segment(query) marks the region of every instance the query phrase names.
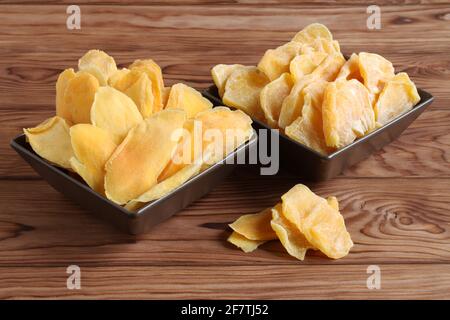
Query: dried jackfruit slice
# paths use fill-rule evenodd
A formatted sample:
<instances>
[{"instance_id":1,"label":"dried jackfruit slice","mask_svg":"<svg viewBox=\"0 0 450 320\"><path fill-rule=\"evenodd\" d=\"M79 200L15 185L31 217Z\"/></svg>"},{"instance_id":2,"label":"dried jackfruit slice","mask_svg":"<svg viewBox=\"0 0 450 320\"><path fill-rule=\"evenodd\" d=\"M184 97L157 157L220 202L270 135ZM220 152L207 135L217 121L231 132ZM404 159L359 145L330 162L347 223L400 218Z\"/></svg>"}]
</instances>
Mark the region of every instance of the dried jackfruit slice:
<instances>
[{"instance_id":1,"label":"dried jackfruit slice","mask_svg":"<svg viewBox=\"0 0 450 320\"><path fill-rule=\"evenodd\" d=\"M99 83L96 77L89 73L85 72L78 72L75 76L68 81L64 94L61 114L67 116L68 121L74 124L81 123L90 123L90 112L94 99L94 97L99 87Z\"/></svg>"},{"instance_id":2,"label":"dried jackfruit slice","mask_svg":"<svg viewBox=\"0 0 450 320\"><path fill-rule=\"evenodd\" d=\"M327 54L322 52L310 52L312 53L298 55L291 61L289 69L293 77L295 82L297 82L305 76L313 72L324 59L326 58Z\"/></svg>"},{"instance_id":3,"label":"dried jackfruit slice","mask_svg":"<svg viewBox=\"0 0 450 320\"><path fill-rule=\"evenodd\" d=\"M99 50L89 50L84 56L79 59L78 64L78 69L89 73L96 77L102 87L103 86L107 85L109 77L117 71L117 67L114 59L103 51Z\"/></svg>"},{"instance_id":4,"label":"dried jackfruit slice","mask_svg":"<svg viewBox=\"0 0 450 320\"><path fill-rule=\"evenodd\" d=\"M321 251L330 258L337 259L347 255L350 249L353 245L350 235L346 229L344 220L339 211L329 205L326 200L316 195L307 187L299 184L295 186L282 196L282 210L284 217L294 225L305 237L310 244Z\"/></svg>"},{"instance_id":5,"label":"dried jackfruit slice","mask_svg":"<svg viewBox=\"0 0 450 320\"><path fill-rule=\"evenodd\" d=\"M346 80L356 79L362 83L364 83L364 80L360 72L359 63L359 57L357 54L353 53L350 57L345 63L342 67L336 79L337 80L343 79Z\"/></svg>"},{"instance_id":6,"label":"dried jackfruit slice","mask_svg":"<svg viewBox=\"0 0 450 320\"><path fill-rule=\"evenodd\" d=\"M345 59L341 53L336 52L329 55L325 58L313 72L302 78L293 87L289 95L284 99L281 110L279 120L279 127L284 129L299 117L301 114L304 101L302 92L305 87L311 83L318 80L333 81L344 63L345 63Z\"/></svg>"},{"instance_id":7,"label":"dried jackfruit slice","mask_svg":"<svg viewBox=\"0 0 450 320\"><path fill-rule=\"evenodd\" d=\"M283 73L280 77L266 85L261 91L260 96L261 104L261 108L263 111L268 125L273 128L278 128L278 121L283 101L287 95L289 95L293 85L293 79L289 73Z\"/></svg>"},{"instance_id":8,"label":"dried jackfruit slice","mask_svg":"<svg viewBox=\"0 0 450 320\"><path fill-rule=\"evenodd\" d=\"M163 101L163 91L164 85L162 73L160 66L155 62L151 59L146 59L144 60L135 60L129 67L130 70L139 70L145 72L150 80L152 85L152 90L154 99L153 108L153 113L158 112L164 108Z\"/></svg>"},{"instance_id":9,"label":"dried jackfruit slice","mask_svg":"<svg viewBox=\"0 0 450 320\"><path fill-rule=\"evenodd\" d=\"M307 26L296 34L292 40L292 41L299 42L307 44L311 43L318 38L322 38L331 41L333 40L333 36L329 30L325 25L317 23L314 23Z\"/></svg>"},{"instance_id":10,"label":"dried jackfruit slice","mask_svg":"<svg viewBox=\"0 0 450 320\"><path fill-rule=\"evenodd\" d=\"M273 240L277 238L276 234L272 228L270 222L272 218L272 208L268 208L256 214L249 214L243 215L231 224L228 224L233 230L246 238L250 240L254 240L258 241L263 240Z\"/></svg>"},{"instance_id":11,"label":"dried jackfruit slice","mask_svg":"<svg viewBox=\"0 0 450 320\"><path fill-rule=\"evenodd\" d=\"M105 164L118 145L113 140L109 132L89 124L78 124L70 127L70 137L74 155L70 160L71 168L80 175L92 189L99 193L104 194L104 188Z\"/></svg>"},{"instance_id":12,"label":"dried jackfruit slice","mask_svg":"<svg viewBox=\"0 0 450 320\"><path fill-rule=\"evenodd\" d=\"M153 110L154 100L151 82L146 73L137 69L133 70L123 69L114 74L109 80L109 84L114 88L124 93L133 100L142 116L146 118L153 114Z\"/></svg>"},{"instance_id":13,"label":"dried jackfruit slice","mask_svg":"<svg viewBox=\"0 0 450 320\"><path fill-rule=\"evenodd\" d=\"M324 94L324 98L322 106L323 126L326 144L330 147L340 148L353 142L357 137L361 137L375 128L375 115L371 104L368 89L358 81L353 79L348 81L344 80L339 80L328 84Z\"/></svg>"},{"instance_id":14,"label":"dried jackfruit slice","mask_svg":"<svg viewBox=\"0 0 450 320\"><path fill-rule=\"evenodd\" d=\"M193 118L198 113L212 108L212 103L207 99L202 96L200 92L182 83L177 83L171 87L169 97L165 109L180 109L185 111L188 118Z\"/></svg>"},{"instance_id":15,"label":"dried jackfruit slice","mask_svg":"<svg viewBox=\"0 0 450 320\"><path fill-rule=\"evenodd\" d=\"M133 100L123 93L111 87L102 87L97 90L91 112L91 118L92 124L109 132L116 143L120 144L131 128L135 126L143 120L142 116L133 101Z\"/></svg>"},{"instance_id":16,"label":"dried jackfruit slice","mask_svg":"<svg viewBox=\"0 0 450 320\"><path fill-rule=\"evenodd\" d=\"M232 234L228 237L227 241L238 247L246 253L247 253L251 252L255 250L262 244L266 242L267 241L261 240L263 241L257 241L248 239L242 235L236 232L232 232Z\"/></svg>"},{"instance_id":17,"label":"dried jackfruit slice","mask_svg":"<svg viewBox=\"0 0 450 320\"><path fill-rule=\"evenodd\" d=\"M65 91L67 87L70 80L76 76L73 68L69 68L60 73L57 80L56 85L56 115L65 119L71 123L71 113L69 109L65 107L64 99Z\"/></svg>"},{"instance_id":18,"label":"dried jackfruit slice","mask_svg":"<svg viewBox=\"0 0 450 320\"><path fill-rule=\"evenodd\" d=\"M243 65L237 64L228 65L224 64L218 64L211 69L211 74L214 82L218 90L219 96L222 98L225 90L225 85L228 78L234 70L244 67Z\"/></svg>"},{"instance_id":19,"label":"dried jackfruit slice","mask_svg":"<svg viewBox=\"0 0 450 320\"><path fill-rule=\"evenodd\" d=\"M386 84L380 94L374 108L376 120L379 124L384 125L397 116L410 110L420 101L420 97L414 84L406 73L399 73L386 83Z\"/></svg>"},{"instance_id":20,"label":"dried jackfruit slice","mask_svg":"<svg viewBox=\"0 0 450 320\"><path fill-rule=\"evenodd\" d=\"M255 67L245 67L243 68L239 68L233 71L226 82L225 88L225 92L223 96L223 101L226 105L237 108L243 111L247 114L260 120L265 118L260 106L260 91L270 82L266 75Z\"/></svg>"},{"instance_id":21,"label":"dried jackfruit slice","mask_svg":"<svg viewBox=\"0 0 450 320\"><path fill-rule=\"evenodd\" d=\"M371 95L371 101L374 101L374 97L382 90L386 82L394 77L394 68L391 62L378 54L362 52L359 55L359 67L361 75L364 80L364 84L369 91Z\"/></svg>"},{"instance_id":22,"label":"dried jackfruit slice","mask_svg":"<svg viewBox=\"0 0 450 320\"><path fill-rule=\"evenodd\" d=\"M289 72L289 66L292 59L301 52L302 44L297 42L289 42L285 44L274 49L270 49L266 51L262 58L259 62L257 67L268 77L271 82L276 79L286 72Z\"/></svg>"},{"instance_id":23,"label":"dried jackfruit slice","mask_svg":"<svg viewBox=\"0 0 450 320\"><path fill-rule=\"evenodd\" d=\"M34 128L29 128L23 129L27 139L32 148L38 155L52 163L64 168L70 169L71 167L69 161L73 154L69 133L69 127L64 118L56 116L46 120Z\"/></svg>"},{"instance_id":24,"label":"dried jackfruit slice","mask_svg":"<svg viewBox=\"0 0 450 320\"><path fill-rule=\"evenodd\" d=\"M105 187L106 196L111 200L119 204L124 204L133 199L135 199L155 185L158 177L170 159L174 151L180 137L177 133L182 127L186 117L185 112L181 110L163 110L140 122L137 126L130 130L123 142L118 146L106 164Z\"/></svg>"}]
</instances>

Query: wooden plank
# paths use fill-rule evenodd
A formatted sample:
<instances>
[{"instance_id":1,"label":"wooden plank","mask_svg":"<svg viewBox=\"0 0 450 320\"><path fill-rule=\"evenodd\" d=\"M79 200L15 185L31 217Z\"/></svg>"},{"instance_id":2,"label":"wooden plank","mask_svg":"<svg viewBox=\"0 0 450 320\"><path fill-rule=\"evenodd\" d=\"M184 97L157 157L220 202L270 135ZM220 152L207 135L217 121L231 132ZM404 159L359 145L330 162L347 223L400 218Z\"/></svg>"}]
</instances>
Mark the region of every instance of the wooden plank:
<instances>
[{"instance_id":1,"label":"wooden plank","mask_svg":"<svg viewBox=\"0 0 450 320\"><path fill-rule=\"evenodd\" d=\"M381 275L381 289L367 289L367 265L347 266L309 266L305 265L281 266L199 267L91 267L81 266L81 290L68 290L66 286L66 267L45 267L41 268L21 267L8 268L0 267L0 299L56 298L103 299L449 299L450 271L450 264L424 265L397 265L380 265Z\"/></svg>"},{"instance_id":2,"label":"wooden plank","mask_svg":"<svg viewBox=\"0 0 450 320\"><path fill-rule=\"evenodd\" d=\"M241 169L208 195L146 234L136 237L121 233L64 198L42 181L0 181L0 266L32 265L37 266L57 266L75 262L88 266L159 265L212 265L216 266L237 265L371 264L376 263L450 263L450 253L448 246L450 235L450 220L448 191L450 187L450 179L337 179L325 183L308 184L314 191L323 196L336 195L340 202L340 207L355 246L346 258L336 261L328 259L316 252L311 252L303 263L290 258L277 242L269 243L252 254L245 254L225 241L230 232L226 226L242 214L256 212L279 201L279 197L299 181L287 175L262 177L252 170Z\"/></svg>"}]
</instances>

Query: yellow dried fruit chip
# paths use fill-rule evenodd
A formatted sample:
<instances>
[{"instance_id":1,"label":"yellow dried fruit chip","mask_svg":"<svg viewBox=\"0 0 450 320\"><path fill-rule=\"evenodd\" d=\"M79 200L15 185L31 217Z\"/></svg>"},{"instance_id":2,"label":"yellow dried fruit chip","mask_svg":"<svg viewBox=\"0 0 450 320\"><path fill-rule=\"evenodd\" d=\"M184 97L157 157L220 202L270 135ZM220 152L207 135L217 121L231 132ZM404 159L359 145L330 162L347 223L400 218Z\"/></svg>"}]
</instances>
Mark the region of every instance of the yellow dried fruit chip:
<instances>
[{"instance_id":1,"label":"yellow dried fruit chip","mask_svg":"<svg viewBox=\"0 0 450 320\"><path fill-rule=\"evenodd\" d=\"M356 79L362 83L364 83L364 80L360 72L359 63L359 57L358 55L353 53L349 59L345 63L342 67L336 79L337 80L343 79L346 80Z\"/></svg>"},{"instance_id":2,"label":"yellow dried fruit chip","mask_svg":"<svg viewBox=\"0 0 450 320\"><path fill-rule=\"evenodd\" d=\"M223 96L225 89L225 85L228 78L234 70L244 67L243 65L237 64L228 65L224 64L218 64L211 69L211 74L214 82L218 90L220 97L224 97Z\"/></svg>"},{"instance_id":3,"label":"yellow dried fruit chip","mask_svg":"<svg viewBox=\"0 0 450 320\"><path fill-rule=\"evenodd\" d=\"M292 40L293 41L304 43L306 44L311 43L318 38L322 38L331 41L333 40L333 36L329 30L325 25L317 23L314 23L307 26L296 34Z\"/></svg>"},{"instance_id":4,"label":"yellow dried fruit chip","mask_svg":"<svg viewBox=\"0 0 450 320\"><path fill-rule=\"evenodd\" d=\"M258 241L263 240L272 240L277 238L276 234L273 230L271 226L270 222L272 218L272 208L268 208L256 214L249 214L243 215L236 220L236 221L229 225L233 230L246 238L250 240L254 240Z\"/></svg>"},{"instance_id":5,"label":"yellow dried fruit chip","mask_svg":"<svg viewBox=\"0 0 450 320\"><path fill-rule=\"evenodd\" d=\"M129 67L130 70L139 70L145 72L150 80L152 85L152 89L154 100L153 109L153 113L158 112L164 108L163 101L163 91L164 85L161 68L158 64L151 59L147 59L143 60L135 60Z\"/></svg>"},{"instance_id":6,"label":"yellow dried fruit chip","mask_svg":"<svg viewBox=\"0 0 450 320\"><path fill-rule=\"evenodd\" d=\"M266 85L262 90L260 94L261 106L265 116L268 125L274 128L278 128L278 121L283 101L287 95L289 95L293 85L293 81L291 75L288 73L283 73L280 77Z\"/></svg>"},{"instance_id":7,"label":"yellow dried fruit chip","mask_svg":"<svg viewBox=\"0 0 450 320\"><path fill-rule=\"evenodd\" d=\"M164 109L167 104L168 99L170 94L171 88L172 87L164 87L162 93L162 99L163 107Z\"/></svg>"},{"instance_id":8,"label":"yellow dried fruit chip","mask_svg":"<svg viewBox=\"0 0 450 320\"><path fill-rule=\"evenodd\" d=\"M321 53L328 55L329 54L333 53L340 52L340 47L338 41L334 40L330 41L329 39L323 38L316 38L311 42L302 46L302 54Z\"/></svg>"},{"instance_id":9,"label":"yellow dried fruit chip","mask_svg":"<svg viewBox=\"0 0 450 320\"><path fill-rule=\"evenodd\" d=\"M376 120L379 124L384 125L394 118L412 109L412 107L420 101L420 97L414 84L406 73L399 73L386 83L386 84L380 94L374 108Z\"/></svg>"},{"instance_id":10,"label":"yellow dried fruit chip","mask_svg":"<svg viewBox=\"0 0 450 320\"><path fill-rule=\"evenodd\" d=\"M109 132L89 124L78 124L70 127L70 135L72 147L75 155L70 160L71 168L82 177L91 188L104 195L104 188L105 164L117 146L113 140Z\"/></svg>"},{"instance_id":11,"label":"yellow dried fruit chip","mask_svg":"<svg viewBox=\"0 0 450 320\"><path fill-rule=\"evenodd\" d=\"M186 118L185 112L180 110L163 110L144 120L135 127L129 131L127 136L124 140L117 148L106 164L105 187L106 196L111 200L119 204L124 204L133 199L135 199L155 185L158 177L170 159L178 142L179 136L176 134L182 127Z\"/></svg>"},{"instance_id":12,"label":"yellow dried fruit chip","mask_svg":"<svg viewBox=\"0 0 450 320\"><path fill-rule=\"evenodd\" d=\"M251 252L255 250L262 244L266 242L267 241L257 241L248 239L236 232L232 232L232 233L227 240L229 242L236 246L242 250L246 253L247 253Z\"/></svg>"},{"instance_id":13,"label":"yellow dried fruit chip","mask_svg":"<svg viewBox=\"0 0 450 320\"><path fill-rule=\"evenodd\" d=\"M260 91L270 82L266 75L255 67L246 67L244 68L239 68L232 72L226 83L225 90L223 97L223 101L226 105L237 108L243 111L247 114L260 120L265 118L260 106Z\"/></svg>"},{"instance_id":14,"label":"yellow dried fruit chip","mask_svg":"<svg viewBox=\"0 0 450 320\"><path fill-rule=\"evenodd\" d=\"M109 132L116 143L120 144L130 130L143 120L142 116L133 101L125 94L111 87L102 87L97 90L91 112L91 118L92 124Z\"/></svg>"},{"instance_id":15,"label":"yellow dried fruit chip","mask_svg":"<svg viewBox=\"0 0 450 320\"><path fill-rule=\"evenodd\" d=\"M323 121L323 126L326 144L331 147L340 148L353 142L357 137L361 137L375 128L375 115L371 104L368 90L358 81L354 79L348 81L344 80L339 80L328 84L324 94L324 100L322 105Z\"/></svg>"},{"instance_id":16,"label":"yellow dried fruit chip","mask_svg":"<svg viewBox=\"0 0 450 320\"><path fill-rule=\"evenodd\" d=\"M394 77L394 68L391 62L378 54L362 52L359 55L359 67L361 75L364 80L364 84L367 88L372 96L377 95L382 89L387 81L388 81ZM372 101L375 98L371 98Z\"/></svg>"},{"instance_id":17,"label":"yellow dried fruit chip","mask_svg":"<svg viewBox=\"0 0 450 320\"><path fill-rule=\"evenodd\" d=\"M69 127L65 120L58 116L56 116L46 120L34 128L30 128L24 129L24 132L28 141L32 148L38 155L52 163L67 169L71 168L69 161L73 154L69 133Z\"/></svg>"},{"instance_id":18,"label":"yellow dried fruit chip","mask_svg":"<svg viewBox=\"0 0 450 320\"><path fill-rule=\"evenodd\" d=\"M297 56L291 61L289 70L293 77L295 82L299 81L305 76L313 72L324 59L326 58L327 54L322 52L314 52L307 54L302 54Z\"/></svg>"},{"instance_id":19,"label":"yellow dried fruit chip","mask_svg":"<svg viewBox=\"0 0 450 320\"><path fill-rule=\"evenodd\" d=\"M165 109L180 109L185 111L188 118L193 118L198 113L212 108L212 103L207 99L202 96L200 92L182 83L177 83L171 87L170 93Z\"/></svg>"},{"instance_id":20,"label":"yellow dried fruit chip","mask_svg":"<svg viewBox=\"0 0 450 320\"><path fill-rule=\"evenodd\" d=\"M70 80L76 77L76 75L73 68L69 68L60 73L57 80L56 85L56 115L65 119L71 123L71 113L69 109L65 106L64 99L65 91L67 87Z\"/></svg>"},{"instance_id":21,"label":"yellow dried fruit chip","mask_svg":"<svg viewBox=\"0 0 450 320\"><path fill-rule=\"evenodd\" d=\"M258 69L262 71L269 79L271 81L275 80L284 73L289 71L289 66L292 59L301 52L302 44L297 42L289 42L275 49L271 49L267 50L258 64Z\"/></svg>"},{"instance_id":22,"label":"yellow dried fruit chip","mask_svg":"<svg viewBox=\"0 0 450 320\"><path fill-rule=\"evenodd\" d=\"M103 86L107 85L109 77L117 71L117 67L114 59L110 56L104 52L100 50L89 50L84 56L79 59L78 64L78 69L89 73L96 77L102 87Z\"/></svg>"},{"instance_id":23,"label":"yellow dried fruit chip","mask_svg":"<svg viewBox=\"0 0 450 320\"><path fill-rule=\"evenodd\" d=\"M81 123L90 123L90 112L94 99L94 97L99 87L99 83L96 77L89 73L85 72L78 72L75 76L68 81L64 94L61 114L71 118L66 118L68 121L74 124Z\"/></svg>"}]
</instances>

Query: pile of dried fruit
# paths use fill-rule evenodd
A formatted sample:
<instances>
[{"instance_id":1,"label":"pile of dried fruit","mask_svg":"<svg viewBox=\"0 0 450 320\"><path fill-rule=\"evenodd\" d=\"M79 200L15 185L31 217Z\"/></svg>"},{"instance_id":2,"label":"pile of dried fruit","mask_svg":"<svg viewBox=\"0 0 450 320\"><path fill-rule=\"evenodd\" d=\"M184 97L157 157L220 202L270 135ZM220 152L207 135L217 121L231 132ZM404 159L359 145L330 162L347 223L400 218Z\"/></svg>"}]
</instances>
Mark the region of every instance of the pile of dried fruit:
<instances>
[{"instance_id":1,"label":"pile of dried fruit","mask_svg":"<svg viewBox=\"0 0 450 320\"><path fill-rule=\"evenodd\" d=\"M394 118L411 109L420 99L416 87L406 73L395 74L392 63L379 55L365 52L354 54L346 61L340 50L339 43L335 40L326 26L319 24L311 24L296 34L291 41L275 49L267 50L257 66L230 65L218 64L211 71L213 79L225 104L242 110L254 118L265 122L272 128L280 129L289 137L323 154L328 154L351 143L356 139L387 123Z\"/></svg>"},{"instance_id":2,"label":"pile of dried fruit","mask_svg":"<svg viewBox=\"0 0 450 320\"><path fill-rule=\"evenodd\" d=\"M131 210L136 210L146 203L158 199L176 188L198 173L220 160L249 139L253 133L250 117L238 110L233 111L226 107L212 108L212 104L196 90L181 83L176 84L169 88L164 87L161 69L153 60L136 60L127 68L118 70L113 58L100 50L91 50L80 59L77 73L72 69L66 69L59 75L56 85L56 115L33 128L23 129L28 141L35 152L53 164L77 173L90 187L110 200Z\"/></svg>"},{"instance_id":3,"label":"pile of dried fruit","mask_svg":"<svg viewBox=\"0 0 450 320\"><path fill-rule=\"evenodd\" d=\"M315 194L306 186L298 184L282 196L280 203L259 213L243 215L229 226L234 230L227 240L246 252L250 252L266 241L278 239L290 255L302 261L308 249L319 250L330 258L337 259L346 256L353 245L350 235L346 229L344 219L340 213L337 199L333 196L325 199Z\"/></svg>"}]
</instances>

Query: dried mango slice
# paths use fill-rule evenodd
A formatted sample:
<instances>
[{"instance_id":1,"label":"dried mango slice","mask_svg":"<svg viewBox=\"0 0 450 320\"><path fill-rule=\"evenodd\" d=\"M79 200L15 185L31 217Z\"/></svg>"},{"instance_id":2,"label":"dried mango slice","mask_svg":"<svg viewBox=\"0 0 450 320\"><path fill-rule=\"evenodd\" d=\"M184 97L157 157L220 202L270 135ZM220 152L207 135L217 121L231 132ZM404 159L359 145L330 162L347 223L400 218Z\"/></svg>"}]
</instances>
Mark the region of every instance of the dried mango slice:
<instances>
[{"instance_id":1,"label":"dried mango slice","mask_svg":"<svg viewBox=\"0 0 450 320\"><path fill-rule=\"evenodd\" d=\"M56 116L46 120L34 128L23 129L27 139L32 148L38 155L52 163L64 168L71 168L69 160L73 155L73 153L69 133L69 127L65 119L58 116Z\"/></svg>"},{"instance_id":2,"label":"dried mango slice","mask_svg":"<svg viewBox=\"0 0 450 320\"><path fill-rule=\"evenodd\" d=\"M336 148L340 148L353 142L357 137L361 137L375 128L375 115L371 104L368 90L358 81L353 79L348 81L344 80L339 80L328 84L324 94L324 100L322 105L323 127L327 146Z\"/></svg>"},{"instance_id":3,"label":"dried mango slice","mask_svg":"<svg viewBox=\"0 0 450 320\"><path fill-rule=\"evenodd\" d=\"M100 50L89 50L84 56L79 59L78 64L78 69L89 73L96 77L102 87L103 86L107 85L109 77L117 71L117 67L114 59L110 56L104 52Z\"/></svg>"},{"instance_id":4,"label":"dried mango slice","mask_svg":"<svg viewBox=\"0 0 450 320\"><path fill-rule=\"evenodd\" d=\"M202 96L200 92L182 83L178 83L172 86L167 103L164 109L180 109L185 111L188 118L192 118L198 113L212 108L212 103L207 99Z\"/></svg>"},{"instance_id":5,"label":"dried mango slice","mask_svg":"<svg viewBox=\"0 0 450 320\"><path fill-rule=\"evenodd\" d=\"M302 44L297 42L289 42L285 44L274 49L270 49L266 51L262 58L259 62L257 67L268 77L271 82L276 79L286 72L289 72L289 66L292 59L301 52Z\"/></svg>"},{"instance_id":6,"label":"dried mango slice","mask_svg":"<svg viewBox=\"0 0 450 320\"><path fill-rule=\"evenodd\" d=\"M243 111L247 114L257 119L264 120L264 115L260 106L260 91L270 82L266 75L255 67L245 67L234 70L227 80L223 97L223 101L226 105L237 108Z\"/></svg>"},{"instance_id":7,"label":"dried mango slice","mask_svg":"<svg viewBox=\"0 0 450 320\"><path fill-rule=\"evenodd\" d=\"M340 52L340 46L338 42L339 41L334 40L330 41L329 39L323 38L317 38L302 46L301 54L321 53L327 55L333 53Z\"/></svg>"},{"instance_id":8,"label":"dried mango slice","mask_svg":"<svg viewBox=\"0 0 450 320\"><path fill-rule=\"evenodd\" d=\"M376 96L383 88L386 82L394 77L394 68L391 62L378 54L362 52L359 55L359 67L361 75L364 80L364 84L370 92L371 96ZM373 101L373 97L370 99Z\"/></svg>"},{"instance_id":9,"label":"dried mango slice","mask_svg":"<svg viewBox=\"0 0 450 320\"><path fill-rule=\"evenodd\" d=\"M82 123L90 123L90 112L94 99L95 94L99 87L99 81L92 74L85 72L78 72L75 76L68 81L64 94L63 101L63 107L64 111L60 111L67 117L66 119L73 124Z\"/></svg>"},{"instance_id":10,"label":"dried mango slice","mask_svg":"<svg viewBox=\"0 0 450 320\"><path fill-rule=\"evenodd\" d=\"M154 99L153 108L153 113L158 112L164 108L163 101L163 91L164 85L162 73L160 66L155 62L151 59L146 59L144 60L135 60L129 67L130 70L139 70L145 72L150 80L152 85L152 90Z\"/></svg>"},{"instance_id":11,"label":"dried mango slice","mask_svg":"<svg viewBox=\"0 0 450 320\"><path fill-rule=\"evenodd\" d=\"M300 79L314 71L322 61L326 58L327 54L322 52L313 52L311 53L298 55L291 61L289 69L293 77L295 82L300 81Z\"/></svg>"},{"instance_id":12,"label":"dried mango slice","mask_svg":"<svg viewBox=\"0 0 450 320\"><path fill-rule=\"evenodd\" d=\"M274 128L278 128L278 121L283 101L289 94L292 88L293 84L293 79L289 73L283 73L280 77L266 85L261 91L260 96L261 104L261 108L263 111L267 122L270 127Z\"/></svg>"},{"instance_id":13,"label":"dried mango slice","mask_svg":"<svg viewBox=\"0 0 450 320\"><path fill-rule=\"evenodd\" d=\"M76 73L75 75L74 69L70 68L71 69L65 69L58 77L56 84L56 115L65 119L70 122L71 120L71 113L69 109L65 107L64 99L65 91L67 87L70 80L76 77Z\"/></svg>"},{"instance_id":14,"label":"dried mango slice","mask_svg":"<svg viewBox=\"0 0 450 320\"><path fill-rule=\"evenodd\" d=\"M328 81L333 81L344 63L345 63L345 59L341 53L336 52L327 56L312 73L300 79L293 87L289 95L284 99L281 110L278 124L280 128L284 129L294 121L301 115L302 109L304 102L302 91L306 86L315 81L321 80Z\"/></svg>"},{"instance_id":15,"label":"dried mango slice","mask_svg":"<svg viewBox=\"0 0 450 320\"><path fill-rule=\"evenodd\" d=\"M70 160L71 168L80 175L92 189L104 195L104 180L105 172L104 165L118 145L113 140L109 132L89 124L78 124L70 127L70 137L74 155Z\"/></svg>"},{"instance_id":16,"label":"dried mango slice","mask_svg":"<svg viewBox=\"0 0 450 320\"><path fill-rule=\"evenodd\" d=\"M246 253L247 253L251 252L255 250L262 244L266 242L265 240L260 241L250 240L236 232L232 232L232 234L228 237L227 241L238 247Z\"/></svg>"},{"instance_id":17,"label":"dried mango slice","mask_svg":"<svg viewBox=\"0 0 450 320\"><path fill-rule=\"evenodd\" d=\"M343 79L346 80L356 79L362 83L364 83L364 80L360 72L359 63L359 57L357 54L353 53L350 57L345 63L342 67L336 79L337 80Z\"/></svg>"},{"instance_id":18,"label":"dried mango slice","mask_svg":"<svg viewBox=\"0 0 450 320\"><path fill-rule=\"evenodd\" d=\"M311 244L307 241L304 235L299 231L297 227L284 217L282 213L282 207L281 202L271 209L272 215L272 219L270 222L271 227L275 232L281 243L288 253L295 258L303 261L305 257L307 250L313 248Z\"/></svg>"},{"instance_id":19,"label":"dried mango slice","mask_svg":"<svg viewBox=\"0 0 450 320\"><path fill-rule=\"evenodd\" d=\"M186 118L185 112L181 110L163 110L144 120L135 127L131 129L125 139L117 148L106 164L105 187L106 196L111 200L119 204L124 204L131 200L136 198L148 190L157 183L157 179L160 174L170 159L178 142L179 135L174 134L181 129Z\"/></svg>"},{"instance_id":20,"label":"dried mango slice","mask_svg":"<svg viewBox=\"0 0 450 320\"><path fill-rule=\"evenodd\" d=\"M114 88L124 93L133 100L139 111L144 118L149 117L153 112L154 99L151 82L146 73L140 70L135 69L135 70L122 69L114 74L109 80L109 84Z\"/></svg>"},{"instance_id":21,"label":"dried mango slice","mask_svg":"<svg viewBox=\"0 0 450 320\"><path fill-rule=\"evenodd\" d=\"M270 222L272 218L272 208L268 208L256 214L249 214L243 215L236 220L236 221L229 225L233 230L248 239L257 241L264 240L273 240L277 238L276 234L271 227Z\"/></svg>"},{"instance_id":22,"label":"dried mango slice","mask_svg":"<svg viewBox=\"0 0 450 320\"><path fill-rule=\"evenodd\" d=\"M118 144L123 140L131 128L132 128L142 121L142 116L133 101L125 94L111 87L102 87L97 90L91 112L91 118L92 124L109 132L112 136L114 141Z\"/></svg>"},{"instance_id":23,"label":"dried mango slice","mask_svg":"<svg viewBox=\"0 0 450 320\"><path fill-rule=\"evenodd\" d=\"M386 83L386 84L380 94L374 108L376 120L379 124L384 125L397 116L410 110L420 101L420 97L414 84L406 73L399 73Z\"/></svg>"},{"instance_id":24,"label":"dried mango slice","mask_svg":"<svg viewBox=\"0 0 450 320\"><path fill-rule=\"evenodd\" d=\"M284 217L294 225L305 237L310 244L321 251L330 258L337 259L347 255L353 244L349 234L346 229L344 220L339 211L329 205L326 200L316 195L307 187L299 184L295 186L282 196L282 210Z\"/></svg>"},{"instance_id":25,"label":"dried mango slice","mask_svg":"<svg viewBox=\"0 0 450 320\"><path fill-rule=\"evenodd\" d=\"M211 74L214 82L218 90L220 97L224 97L223 96L225 89L225 85L228 78L234 70L244 67L243 65L237 64L228 65L224 64L218 64L211 69Z\"/></svg>"},{"instance_id":26,"label":"dried mango slice","mask_svg":"<svg viewBox=\"0 0 450 320\"><path fill-rule=\"evenodd\" d=\"M317 23L314 23L307 26L296 34L292 40L297 42L306 43L306 44L311 43L318 38L322 38L331 41L333 40L333 36L329 30L325 25Z\"/></svg>"}]
</instances>

